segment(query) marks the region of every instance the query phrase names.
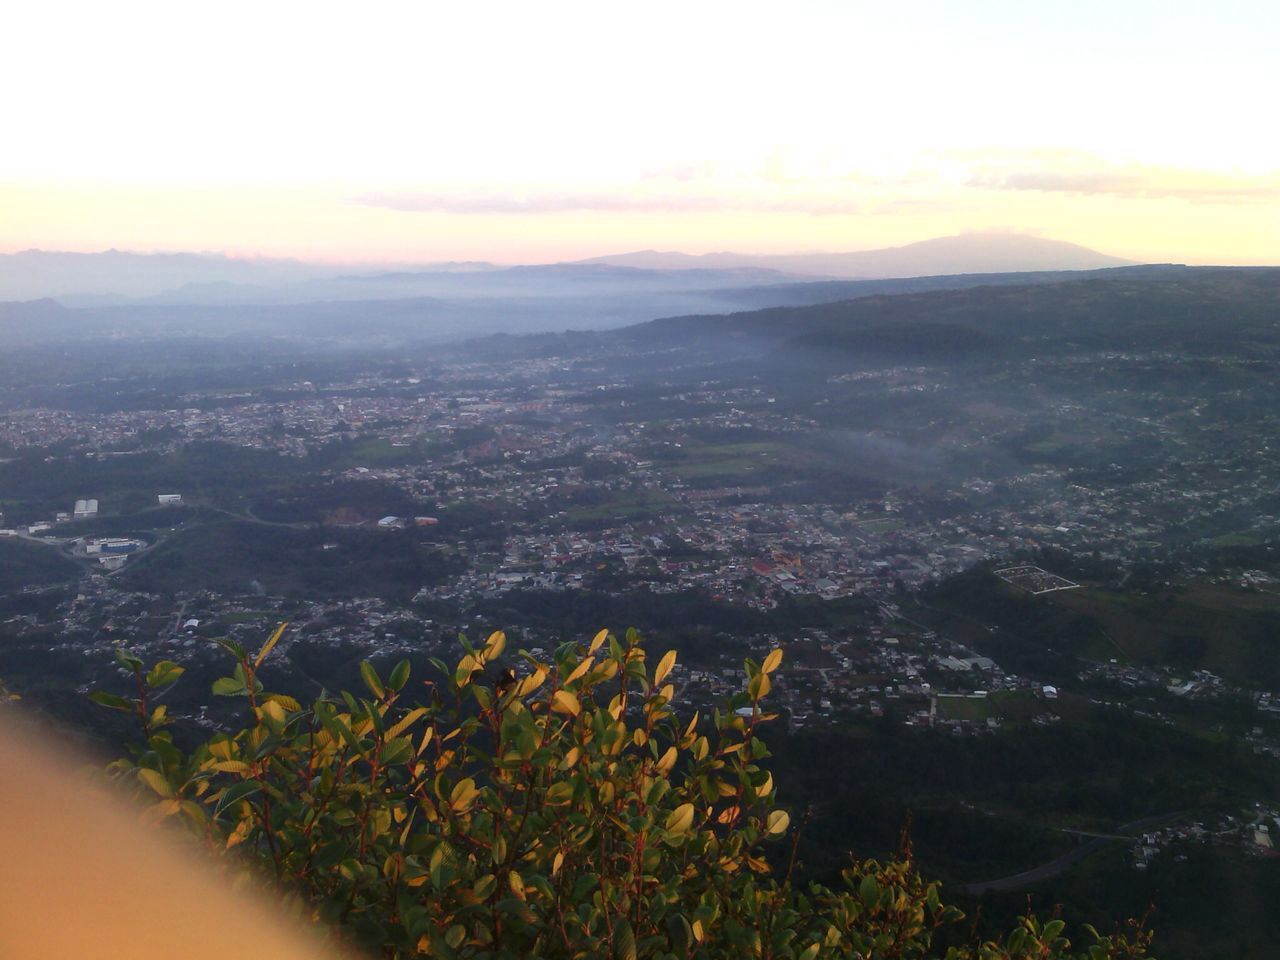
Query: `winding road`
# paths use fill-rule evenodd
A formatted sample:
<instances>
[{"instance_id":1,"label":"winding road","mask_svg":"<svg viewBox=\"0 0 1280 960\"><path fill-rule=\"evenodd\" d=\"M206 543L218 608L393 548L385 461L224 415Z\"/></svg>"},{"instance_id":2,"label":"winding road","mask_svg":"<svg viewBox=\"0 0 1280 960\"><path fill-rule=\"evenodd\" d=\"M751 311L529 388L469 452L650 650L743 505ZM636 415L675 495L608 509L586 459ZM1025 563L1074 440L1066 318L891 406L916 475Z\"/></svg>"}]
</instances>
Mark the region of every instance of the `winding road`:
<instances>
[{"instance_id":1,"label":"winding road","mask_svg":"<svg viewBox=\"0 0 1280 960\"><path fill-rule=\"evenodd\" d=\"M1095 835L1089 841L1053 860L1029 870L997 879L964 885L964 892L971 894L981 894L989 891L1000 892L1018 891L1044 880L1057 876L1067 871L1070 867L1116 840L1134 840L1132 835L1182 816L1182 811L1149 817L1123 824L1111 835Z\"/></svg>"}]
</instances>

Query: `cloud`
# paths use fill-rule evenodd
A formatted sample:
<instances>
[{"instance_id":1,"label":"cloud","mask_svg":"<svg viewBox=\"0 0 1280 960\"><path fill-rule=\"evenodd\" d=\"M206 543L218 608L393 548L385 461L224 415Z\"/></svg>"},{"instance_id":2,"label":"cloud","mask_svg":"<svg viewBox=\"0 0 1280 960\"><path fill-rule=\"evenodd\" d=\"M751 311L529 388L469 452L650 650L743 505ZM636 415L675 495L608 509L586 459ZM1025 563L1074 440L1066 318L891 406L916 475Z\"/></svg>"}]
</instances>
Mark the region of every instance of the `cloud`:
<instances>
[{"instance_id":1,"label":"cloud","mask_svg":"<svg viewBox=\"0 0 1280 960\"><path fill-rule=\"evenodd\" d=\"M725 192L697 192L686 190L657 191L622 185L614 188L583 191L536 187L523 190L476 190L471 188L387 191L358 196L355 203L405 212L494 215L540 215L589 212L641 214L763 212L768 213L821 215L847 215L861 212L861 205L847 196L818 194L782 193L764 188Z\"/></svg>"},{"instance_id":2,"label":"cloud","mask_svg":"<svg viewBox=\"0 0 1280 960\"><path fill-rule=\"evenodd\" d=\"M974 191L1006 191L1138 199L1175 199L1192 203L1226 205L1280 199L1280 171L1265 173L1218 172L1131 162L1114 162L1087 152L1068 149L944 152L915 158L915 163L864 171L816 157L774 158L777 162L747 163L732 170L708 161L695 161L642 171L635 179L582 186L550 181L485 185L472 182L402 187L372 192L351 199L363 205L409 213L492 216L543 216L563 214L684 215L745 213L814 216L880 216L908 211L938 211L972 199Z\"/></svg>"},{"instance_id":3,"label":"cloud","mask_svg":"<svg viewBox=\"0 0 1280 960\"><path fill-rule=\"evenodd\" d=\"M1117 164L1084 154L1048 151L1041 154L976 165L968 181L968 186L997 190L1050 192L1087 196L1110 196L1128 199L1177 199L1201 203L1239 203L1280 197L1280 173L1258 174L1228 174L1182 168L1140 164Z\"/></svg>"}]
</instances>

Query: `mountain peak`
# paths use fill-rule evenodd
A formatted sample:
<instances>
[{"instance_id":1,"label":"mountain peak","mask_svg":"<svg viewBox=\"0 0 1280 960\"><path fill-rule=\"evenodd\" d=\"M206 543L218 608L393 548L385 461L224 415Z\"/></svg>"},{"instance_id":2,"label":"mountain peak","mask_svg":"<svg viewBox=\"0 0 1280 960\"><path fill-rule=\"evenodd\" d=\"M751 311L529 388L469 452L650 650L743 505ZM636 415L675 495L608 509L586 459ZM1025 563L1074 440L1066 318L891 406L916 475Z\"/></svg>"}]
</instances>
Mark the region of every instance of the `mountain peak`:
<instances>
[{"instance_id":1,"label":"mountain peak","mask_svg":"<svg viewBox=\"0 0 1280 960\"><path fill-rule=\"evenodd\" d=\"M928 239L894 247L854 252L826 252L774 255L756 255L727 252L696 255L649 250L592 258L578 263L636 267L647 269L736 269L746 267L770 269L798 275L869 279L975 273L994 273L1057 270L1081 270L1130 265L1134 262L1107 255L1073 243L1010 232L977 232Z\"/></svg>"}]
</instances>

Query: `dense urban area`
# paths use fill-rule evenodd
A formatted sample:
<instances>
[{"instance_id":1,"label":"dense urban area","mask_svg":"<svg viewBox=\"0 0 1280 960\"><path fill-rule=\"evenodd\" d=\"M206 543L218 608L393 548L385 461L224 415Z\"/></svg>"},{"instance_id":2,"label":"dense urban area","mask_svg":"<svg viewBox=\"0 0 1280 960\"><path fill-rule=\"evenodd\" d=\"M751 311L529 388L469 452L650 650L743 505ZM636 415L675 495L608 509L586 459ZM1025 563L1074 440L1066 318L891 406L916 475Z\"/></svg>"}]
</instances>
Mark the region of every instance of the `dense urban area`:
<instances>
[{"instance_id":1,"label":"dense urban area","mask_svg":"<svg viewBox=\"0 0 1280 960\"><path fill-rule=\"evenodd\" d=\"M358 661L454 655L458 635L506 629L512 646L545 653L567 638L631 626L682 655L673 676L688 709L710 710L738 685L741 660L781 646L787 659L774 688L797 797L814 806L811 859L817 871L833 864L832 841L872 853L889 848L910 809L921 860L996 914L1033 890L1091 917L1187 897L1195 878L1247 864L1229 895L1269 896L1280 827L1280 452L1275 345L1236 350L1131 334L1122 344L1052 336L1014 351L959 348L944 362L930 351L955 331L924 330L926 341L806 359L793 344L737 339L726 329L674 346L669 325L613 333L512 338L339 355L267 341L256 354L149 342L129 362L94 341L30 350L0 412L0 677L39 709L74 726L93 722L83 695L120 684L112 665L117 647L189 667L174 701L196 728L216 729L230 715L206 682L222 670L216 636L254 644L284 620L278 683L309 695L349 683ZM954 309L941 293L919 308L931 320ZM1274 316L1276 280L1258 295ZM1050 285L1029 297L1069 297Z\"/></svg>"}]
</instances>

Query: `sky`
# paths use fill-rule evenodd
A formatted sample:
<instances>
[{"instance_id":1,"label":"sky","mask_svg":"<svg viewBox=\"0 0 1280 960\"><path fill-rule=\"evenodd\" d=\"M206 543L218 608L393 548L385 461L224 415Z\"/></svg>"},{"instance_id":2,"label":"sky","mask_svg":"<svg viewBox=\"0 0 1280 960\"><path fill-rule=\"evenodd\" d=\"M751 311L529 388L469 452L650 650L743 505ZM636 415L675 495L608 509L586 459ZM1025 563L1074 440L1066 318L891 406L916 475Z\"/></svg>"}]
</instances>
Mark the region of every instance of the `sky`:
<instances>
[{"instance_id":1,"label":"sky","mask_svg":"<svg viewBox=\"0 0 1280 960\"><path fill-rule=\"evenodd\" d=\"M433 2L68 2L44 0L8 11L0 70L0 250L195 250L340 261L553 261L647 248L768 253L869 249L969 231L1011 230L1052 237L1143 261L1280 263L1280 127L1273 118L1280 79L1280 3L1162 0L807 2Z\"/></svg>"}]
</instances>

